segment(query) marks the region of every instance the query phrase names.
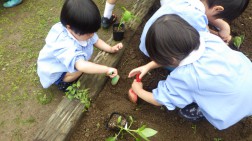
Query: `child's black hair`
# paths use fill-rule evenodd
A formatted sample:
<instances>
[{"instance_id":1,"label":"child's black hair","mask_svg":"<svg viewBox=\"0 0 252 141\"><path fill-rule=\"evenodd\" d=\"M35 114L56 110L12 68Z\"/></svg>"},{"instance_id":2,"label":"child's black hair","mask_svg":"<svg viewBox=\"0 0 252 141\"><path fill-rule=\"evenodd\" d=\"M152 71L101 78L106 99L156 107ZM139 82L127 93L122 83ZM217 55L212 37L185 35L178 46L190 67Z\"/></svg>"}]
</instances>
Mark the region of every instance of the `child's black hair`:
<instances>
[{"instance_id":1,"label":"child's black hair","mask_svg":"<svg viewBox=\"0 0 252 141\"><path fill-rule=\"evenodd\" d=\"M149 29L146 36L146 48L149 55L152 60L161 65L166 66L174 66L174 60L175 58L178 62L182 60L186 57L194 50L199 48L200 41L199 37L199 33L190 25L183 19L177 15L173 14L168 14L160 17L155 21Z\"/></svg>"},{"instance_id":2,"label":"child's black hair","mask_svg":"<svg viewBox=\"0 0 252 141\"><path fill-rule=\"evenodd\" d=\"M248 5L249 1L250 0L206 0L208 7L211 8L214 6L219 5L224 7L224 10L215 16L218 18L224 19L225 20L229 22L233 21L234 19L238 17L244 12Z\"/></svg>"},{"instance_id":3,"label":"child's black hair","mask_svg":"<svg viewBox=\"0 0 252 141\"><path fill-rule=\"evenodd\" d=\"M97 32L100 27L101 21L101 16L98 8L96 4L91 0L66 0L62 8L60 18L61 23L66 27L68 25L69 25L71 30L72 30L77 34L83 35L84 34Z\"/></svg>"}]
</instances>

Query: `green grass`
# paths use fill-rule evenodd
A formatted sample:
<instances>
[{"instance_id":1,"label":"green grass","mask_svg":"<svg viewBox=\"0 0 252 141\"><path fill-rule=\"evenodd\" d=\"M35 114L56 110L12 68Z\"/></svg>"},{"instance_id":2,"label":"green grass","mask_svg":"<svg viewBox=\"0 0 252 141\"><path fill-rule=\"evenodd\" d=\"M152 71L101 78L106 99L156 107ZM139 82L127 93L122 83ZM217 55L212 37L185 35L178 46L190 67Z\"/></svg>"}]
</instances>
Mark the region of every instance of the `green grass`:
<instances>
[{"instance_id":1,"label":"green grass","mask_svg":"<svg viewBox=\"0 0 252 141\"><path fill-rule=\"evenodd\" d=\"M36 70L37 68L36 64L39 52L45 44L45 39L51 27L59 21L60 10L64 0L44 0L40 1L34 0L26 0L21 5L11 8L0 8L0 71L1 75L0 84L0 127L1 137L3 137L7 140L12 140L16 141L23 140L26 136L22 135L26 128L28 129L29 125L36 126L37 123L36 118L36 113L24 113L31 108L42 108L38 106L50 103L53 99L55 94L59 94L60 93L55 91L55 88L43 89L39 81ZM46 97L37 98L42 95Z\"/></svg>"},{"instance_id":2,"label":"green grass","mask_svg":"<svg viewBox=\"0 0 252 141\"><path fill-rule=\"evenodd\" d=\"M36 63L39 52L45 43L45 38L52 25L59 21L59 10L54 7L51 7L47 4L52 2L41 1L39 5L37 1L33 0L25 3L23 7L19 6L19 8L15 11L3 11L0 16L0 35L1 39L0 50L0 69L2 78L0 80L0 90L3 90L0 96L0 101L8 101L27 100L30 98L35 98L38 93L31 90L37 89L41 89L38 77L36 71ZM53 2L59 5L57 6L60 8L63 1L61 0L57 0ZM34 11L36 12L29 12Z\"/></svg>"}]
</instances>

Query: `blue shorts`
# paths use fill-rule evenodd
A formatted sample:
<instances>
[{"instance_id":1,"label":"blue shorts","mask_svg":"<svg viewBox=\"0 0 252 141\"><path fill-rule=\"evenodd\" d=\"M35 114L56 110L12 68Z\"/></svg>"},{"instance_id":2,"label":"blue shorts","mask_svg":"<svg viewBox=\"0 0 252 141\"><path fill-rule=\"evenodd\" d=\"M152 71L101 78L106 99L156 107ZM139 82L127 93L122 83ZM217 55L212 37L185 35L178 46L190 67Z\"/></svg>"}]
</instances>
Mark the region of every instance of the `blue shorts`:
<instances>
[{"instance_id":1,"label":"blue shorts","mask_svg":"<svg viewBox=\"0 0 252 141\"><path fill-rule=\"evenodd\" d=\"M62 73L61 77L56 81L54 83L58 88L60 90L64 92L68 91L66 89L74 83L72 82L64 82L63 80L66 74L66 72L65 72L63 73Z\"/></svg>"},{"instance_id":2,"label":"blue shorts","mask_svg":"<svg viewBox=\"0 0 252 141\"><path fill-rule=\"evenodd\" d=\"M53 83L56 85L57 85L62 82L63 82L63 78L65 77L66 73L67 72L63 72L60 78Z\"/></svg>"}]
</instances>

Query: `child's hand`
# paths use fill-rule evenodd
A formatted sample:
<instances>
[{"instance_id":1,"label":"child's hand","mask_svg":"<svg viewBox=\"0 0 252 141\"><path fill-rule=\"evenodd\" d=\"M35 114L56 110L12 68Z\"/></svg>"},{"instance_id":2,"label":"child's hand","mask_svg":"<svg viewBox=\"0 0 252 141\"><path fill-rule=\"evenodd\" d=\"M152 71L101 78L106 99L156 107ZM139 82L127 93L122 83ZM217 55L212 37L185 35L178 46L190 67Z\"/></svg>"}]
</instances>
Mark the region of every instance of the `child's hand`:
<instances>
[{"instance_id":1,"label":"child's hand","mask_svg":"<svg viewBox=\"0 0 252 141\"><path fill-rule=\"evenodd\" d=\"M135 92L139 91L137 90L143 89L143 85L142 82L137 82L136 79L135 79L132 84L132 90ZM137 93L136 92L136 94L137 94Z\"/></svg>"},{"instance_id":2,"label":"child's hand","mask_svg":"<svg viewBox=\"0 0 252 141\"><path fill-rule=\"evenodd\" d=\"M108 76L111 78L116 77L114 76L118 75L118 73L117 69L113 68L109 68L106 74Z\"/></svg>"},{"instance_id":3,"label":"child's hand","mask_svg":"<svg viewBox=\"0 0 252 141\"><path fill-rule=\"evenodd\" d=\"M230 32L226 30L220 30L218 33L218 34L222 39L224 42L229 43L232 37L230 34Z\"/></svg>"},{"instance_id":4,"label":"child's hand","mask_svg":"<svg viewBox=\"0 0 252 141\"><path fill-rule=\"evenodd\" d=\"M116 44L115 46L111 47L111 53L114 53L119 51L119 50L123 48L123 44L121 43Z\"/></svg>"},{"instance_id":5,"label":"child's hand","mask_svg":"<svg viewBox=\"0 0 252 141\"><path fill-rule=\"evenodd\" d=\"M142 78L149 70L146 65L139 67L132 70L130 72L128 76L129 78L135 76L135 75L140 73L139 78L142 79Z\"/></svg>"}]
</instances>

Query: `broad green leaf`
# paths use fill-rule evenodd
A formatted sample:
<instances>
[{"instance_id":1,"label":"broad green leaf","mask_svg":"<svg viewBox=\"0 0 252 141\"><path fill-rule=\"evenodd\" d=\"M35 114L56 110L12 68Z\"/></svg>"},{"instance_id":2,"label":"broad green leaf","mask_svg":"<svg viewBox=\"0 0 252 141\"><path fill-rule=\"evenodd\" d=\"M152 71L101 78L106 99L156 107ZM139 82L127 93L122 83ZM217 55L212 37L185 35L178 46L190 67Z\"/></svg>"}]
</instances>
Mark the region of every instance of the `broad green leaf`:
<instances>
[{"instance_id":1,"label":"broad green leaf","mask_svg":"<svg viewBox=\"0 0 252 141\"><path fill-rule=\"evenodd\" d=\"M85 107L88 108L90 107L90 103L85 103Z\"/></svg>"},{"instance_id":2,"label":"broad green leaf","mask_svg":"<svg viewBox=\"0 0 252 141\"><path fill-rule=\"evenodd\" d=\"M122 119L122 117L120 115L117 120L117 124L120 124Z\"/></svg>"},{"instance_id":3,"label":"broad green leaf","mask_svg":"<svg viewBox=\"0 0 252 141\"><path fill-rule=\"evenodd\" d=\"M68 99L73 100L74 98L74 96L70 95L68 95Z\"/></svg>"},{"instance_id":4,"label":"broad green leaf","mask_svg":"<svg viewBox=\"0 0 252 141\"><path fill-rule=\"evenodd\" d=\"M141 131L145 129L146 127L146 125L142 125L142 127L141 127L137 130Z\"/></svg>"},{"instance_id":5,"label":"broad green leaf","mask_svg":"<svg viewBox=\"0 0 252 141\"><path fill-rule=\"evenodd\" d=\"M245 36L246 35L242 35L238 36L235 36L233 39L233 44L239 49L244 40Z\"/></svg>"},{"instance_id":6,"label":"broad green leaf","mask_svg":"<svg viewBox=\"0 0 252 141\"><path fill-rule=\"evenodd\" d=\"M144 130L140 131L145 137L150 137L156 134L158 132L156 130L149 128L145 128Z\"/></svg>"},{"instance_id":7,"label":"broad green leaf","mask_svg":"<svg viewBox=\"0 0 252 141\"><path fill-rule=\"evenodd\" d=\"M81 87L80 86L80 81L77 81L77 88Z\"/></svg>"},{"instance_id":8,"label":"broad green leaf","mask_svg":"<svg viewBox=\"0 0 252 141\"><path fill-rule=\"evenodd\" d=\"M116 137L110 137L105 140L106 141L116 141Z\"/></svg>"},{"instance_id":9,"label":"broad green leaf","mask_svg":"<svg viewBox=\"0 0 252 141\"><path fill-rule=\"evenodd\" d=\"M135 141L142 141L138 138L136 138Z\"/></svg>"},{"instance_id":10,"label":"broad green leaf","mask_svg":"<svg viewBox=\"0 0 252 141\"><path fill-rule=\"evenodd\" d=\"M241 43L242 42L241 37L235 37L234 40L234 44L238 49L240 47Z\"/></svg>"},{"instance_id":11,"label":"broad green leaf","mask_svg":"<svg viewBox=\"0 0 252 141\"><path fill-rule=\"evenodd\" d=\"M121 8L124 10L124 11L122 15L122 17L120 21L121 22L128 22L133 18L135 18L135 16L129 11L124 7Z\"/></svg>"},{"instance_id":12,"label":"broad green leaf","mask_svg":"<svg viewBox=\"0 0 252 141\"><path fill-rule=\"evenodd\" d=\"M71 85L73 86L71 87L76 88L77 85L75 83Z\"/></svg>"},{"instance_id":13,"label":"broad green leaf","mask_svg":"<svg viewBox=\"0 0 252 141\"><path fill-rule=\"evenodd\" d=\"M149 141L149 139L140 131L138 132L137 132L139 136L141 136L145 141Z\"/></svg>"},{"instance_id":14,"label":"broad green leaf","mask_svg":"<svg viewBox=\"0 0 252 141\"><path fill-rule=\"evenodd\" d=\"M69 92L72 93L70 94L74 95L76 91L75 89Z\"/></svg>"},{"instance_id":15,"label":"broad green leaf","mask_svg":"<svg viewBox=\"0 0 252 141\"><path fill-rule=\"evenodd\" d=\"M68 86L67 90L70 91L72 90L72 86Z\"/></svg>"},{"instance_id":16,"label":"broad green leaf","mask_svg":"<svg viewBox=\"0 0 252 141\"><path fill-rule=\"evenodd\" d=\"M241 41L243 42L245 38L245 35L241 35L240 38L241 36Z\"/></svg>"},{"instance_id":17,"label":"broad green leaf","mask_svg":"<svg viewBox=\"0 0 252 141\"><path fill-rule=\"evenodd\" d=\"M123 14L123 19L126 23L127 22L132 18L132 16L131 12L130 12L126 10Z\"/></svg>"}]
</instances>

